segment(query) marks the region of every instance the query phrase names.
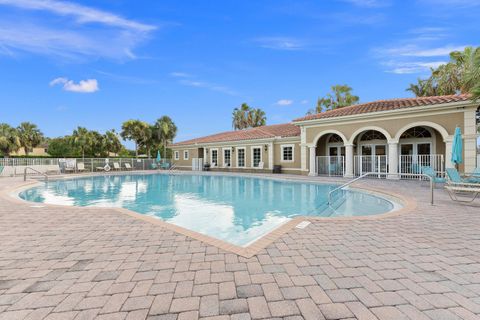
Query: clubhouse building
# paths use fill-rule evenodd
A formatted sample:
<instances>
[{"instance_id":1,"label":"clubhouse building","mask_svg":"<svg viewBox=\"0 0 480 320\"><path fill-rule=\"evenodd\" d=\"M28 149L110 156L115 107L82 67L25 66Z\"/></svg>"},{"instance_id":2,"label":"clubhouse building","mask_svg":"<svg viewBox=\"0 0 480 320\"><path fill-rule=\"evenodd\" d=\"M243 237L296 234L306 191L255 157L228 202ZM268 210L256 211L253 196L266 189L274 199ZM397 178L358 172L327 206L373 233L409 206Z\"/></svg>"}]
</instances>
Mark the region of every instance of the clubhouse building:
<instances>
[{"instance_id":1,"label":"clubhouse building","mask_svg":"<svg viewBox=\"0 0 480 320\"><path fill-rule=\"evenodd\" d=\"M422 166L430 166L439 172L454 165L450 162L453 134L457 126L461 128L464 145L463 164L459 166L459 171L472 172L477 165L477 141L476 112L480 105L480 101L474 102L466 95L439 96L382 100L350 106L321 113L304 116L286 124L271 125L242 130L225 132L176 143L171 146L174 156L173 162L177 168L187 170L202 170L206 165L213 171L258 172L277 172L307 175L323 175L353 177L368 172L374 172L394 178L400 174L419 173Z\"/></svg>"}]
</instances>

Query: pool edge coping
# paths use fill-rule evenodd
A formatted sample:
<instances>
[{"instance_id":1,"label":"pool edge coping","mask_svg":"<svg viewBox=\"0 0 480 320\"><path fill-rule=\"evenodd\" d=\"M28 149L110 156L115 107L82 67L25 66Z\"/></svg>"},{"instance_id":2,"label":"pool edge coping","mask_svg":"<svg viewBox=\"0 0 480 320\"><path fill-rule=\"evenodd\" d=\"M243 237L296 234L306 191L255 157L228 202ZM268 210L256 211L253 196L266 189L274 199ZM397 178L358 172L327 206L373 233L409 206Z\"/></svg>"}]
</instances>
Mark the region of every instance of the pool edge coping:
<instances>
[{"instance_id":1,"label":"pool edge coping","mask_svg":"<svg viewBox=\"0 0 480 320\"><path fill-rule=\"evenodd\" d=\"M402 204L402 208L380 214L367 216L333 217L297 216L286 222L281 224L265 234L256 239L245 247L238 246L222 240L164 221L160 219L133 211L125 208L109 207L81 207L42 203L37 205L47 208L62 208L66 209L108 212L115 211L143 221L157 225L166 229L194 239L246 258L250 258L257 254L278 239L292 230L302 221L319 221L331 223L349 221L376 220L388 218L412 212L417 206L417 201L410 197L400 194L360 184L360 186L353 186L352 188L372 194L377 194L389 198L393 198ZM41 185L40 181L33 181L29 180L11 188L6 188L0 191L0 196L6 200L25 205L33 205L38 203L24 200L19 197L20 192L37 185ZM303 176L296 180L295 176L281 177L277 178L268 176L264 177L260 175L243 175L247 177L252 177L272 179L283 181L291 181L317 183L328 183L305 178ZM76 175L60 176L53 180L60 180L66 178L73 178L95 176L99 175L83 175ZM130 174L137 172L133 171L124 174ZM152 172L153 175L159 172Z\"/></svg>"}]
</instances>

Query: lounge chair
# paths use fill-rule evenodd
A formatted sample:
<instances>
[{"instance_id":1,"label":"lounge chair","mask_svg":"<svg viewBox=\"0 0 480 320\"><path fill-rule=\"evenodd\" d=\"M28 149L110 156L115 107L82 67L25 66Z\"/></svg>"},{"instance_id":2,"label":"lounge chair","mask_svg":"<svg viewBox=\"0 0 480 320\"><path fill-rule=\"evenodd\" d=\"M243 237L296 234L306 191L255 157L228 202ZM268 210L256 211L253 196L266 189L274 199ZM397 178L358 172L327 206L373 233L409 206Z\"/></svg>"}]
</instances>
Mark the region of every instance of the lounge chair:
<instances>
[{"instance_id":1,"label":"lounge chair","mask_svg":"<svg viewBox=\"0 0 480 320\"><path fill-rule=\"evenodd\" d=\"M474 201L480 193L480 184L470 184L466 183L464 184L450 184L446 186L445 187L450 197L453 201L470 203ZM467 194L471 194L471 198L462 199L457 196L460 195L469 195Z\"/></svg>"},{"instance_id":2,"label":"lounge chair","mask_svg":"<svg viewBox=\"0 0 480 320\"><path fill-rule=\"evenodd\" d=\"M0 174L3 172L4 166L1 166L0 164Z\"/></svg>"},{"instance_id":3,"label":"lounge chair","mask_svg":"<svg viewBox=\"0 0 480 320\"><path fill-rule=\"evenodd\" d=\"M478 182L477 178L462 178L456 168L447 168L446 170L449 181L450 181L455 184L467 184L474 183Z\"/></svg>"},{"instance_id":4,"label":"lounge chair","mask_svg":"<svg viewBox=\"0 0 480 320\"><path fill-rule=\"evenodd\" d=\"M77 170L78 172L82 172L86 170L85 167L84 163L82 162L78 162L77 165Z\"/></svg>"},{"instance_id":5,"label":"lounge chair","mask_svg":"<svg viewBox=\"0 0 480 320\"><path fill-rule=\"evenodd\" d=\"M439 183L446 183L446 179L442 177L438 177L436 172L431 167L427 166L424 166L420 168L422 173L431 177L434 183L434 184Z\"/></svg>"},{"instance_id":6,"label":"lounge chair","mask_svg":"<svg viewBox=\"0 0 480 320\"><path fill-rule=\"evenodd\" d=\"M124 163L125 169L128 170L132 170L132 165L131 167L130 163Z\"/></svg>"},{"instance_id":7,"label":"lounge chair","mask_svg":"<svg viewBox=\"0 0 480 320\"><path fill-rule=\"evenodd\" d=\"M117 171L120 171L121 169L121 168L118 162L114 162L113 165L113 169Z\"/></svg>"},{"instance_id":8,"label":"lounge chair","mask_svg":"<svg viewBox=\"0 0 480 320\"><path fill-rule=\"evenodd\" d=\"M480 167L476 167L473 172L468 177L472 182L476 183L480 183Z\"/></svg>"},{"instance_id":9,"label":"lounge chair","mask_svg":"<svg viewBox=\"0 0 480 320\"><path fill-rule=\"evenodd\" d=\"M259 162L257 167L255 168L260 169L264 169L264 162L260 161L262 162Z\"/></svg>"},{"instance_id":10,"label":"lounge chair","mask_svg":"<svg viewBox=\"0 0 480 320\"><path fill-rule=\"evenodd\" d=\"M171 169L170 168L170 164L169 162L166 162L162 163L161 168L165 170Z\"/></svg>"}]
</instances>

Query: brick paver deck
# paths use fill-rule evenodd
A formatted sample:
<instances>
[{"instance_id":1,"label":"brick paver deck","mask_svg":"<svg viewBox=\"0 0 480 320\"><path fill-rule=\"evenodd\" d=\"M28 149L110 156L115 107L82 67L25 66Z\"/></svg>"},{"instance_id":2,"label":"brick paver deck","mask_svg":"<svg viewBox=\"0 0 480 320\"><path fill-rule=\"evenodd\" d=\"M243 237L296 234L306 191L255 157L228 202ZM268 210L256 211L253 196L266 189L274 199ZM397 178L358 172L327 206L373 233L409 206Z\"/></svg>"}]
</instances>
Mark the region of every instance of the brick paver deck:
<instances>
[{"instance_id":1,"label":"brick paver deck","mask_svg":"<svg viewBox=\"0 0 480 320\"><path fill-rule=\"evenodd\" d=\"M193 319L229 320L253 319L480 319L480 200L470 207L453 203L441 189L436 190L436 203L433 207L428 204L428 186L417 182L368 181L373 185L413 197L419 201L415 212L376 220L348 221L315 221L305 229L293 229L251 259L244 258L133 217L113 211L72 210L68 208L34 207L27 203L20 204L0 198L0 320L29 319L176 319L180 320ZM0 178L0 190L22 183L19 179Z\"/></svg>"}]
</instances>

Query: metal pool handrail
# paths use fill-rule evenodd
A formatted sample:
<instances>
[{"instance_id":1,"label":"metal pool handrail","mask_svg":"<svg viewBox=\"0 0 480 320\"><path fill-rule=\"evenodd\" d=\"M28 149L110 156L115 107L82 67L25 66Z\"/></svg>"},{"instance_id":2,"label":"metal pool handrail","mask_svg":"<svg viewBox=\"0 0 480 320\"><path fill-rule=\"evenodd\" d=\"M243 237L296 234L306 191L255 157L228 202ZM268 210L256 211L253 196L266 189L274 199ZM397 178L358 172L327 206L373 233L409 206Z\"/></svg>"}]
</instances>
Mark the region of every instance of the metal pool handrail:
<instances>
[{"instance_id":1,"label":"metal pool handrail","mask_svg":"<svg viewBox=\"0 0 480 320\"><path fill-rule=\"evenodd\" d=\"M434 181L432 177L428 175L424 174L420 174L400 173L393 174L389 173L384 174L387 176L407 176L424 177L429 179L430 183L430 204L433 205L434 203ZM330 191L328 195L328 204L330 205L332 204L332 200L331 198L333 193L342 189L359 180L371 175L377 175L378 177L379 173L377 172L368 172L352 180L351 180L344 184Z\"/></svg>"},{"instance_id":2,"label":"metal pool handrail","mask_svg":"<svg viewBox=\"0 0 480 320\"><path fill-rule=\"evenodd\" d=\"M24 172L24 181L26 181L27 177L27 170L30 170L40 174L44 176L45 177L45 181L48 181L48 176L47 174L35 169L31 167L27 167L29 166L25 167Z\"/></svg>"}]
</instances>

